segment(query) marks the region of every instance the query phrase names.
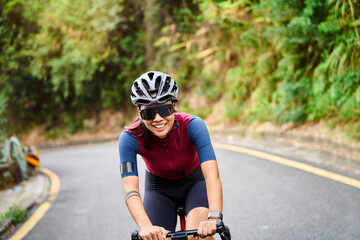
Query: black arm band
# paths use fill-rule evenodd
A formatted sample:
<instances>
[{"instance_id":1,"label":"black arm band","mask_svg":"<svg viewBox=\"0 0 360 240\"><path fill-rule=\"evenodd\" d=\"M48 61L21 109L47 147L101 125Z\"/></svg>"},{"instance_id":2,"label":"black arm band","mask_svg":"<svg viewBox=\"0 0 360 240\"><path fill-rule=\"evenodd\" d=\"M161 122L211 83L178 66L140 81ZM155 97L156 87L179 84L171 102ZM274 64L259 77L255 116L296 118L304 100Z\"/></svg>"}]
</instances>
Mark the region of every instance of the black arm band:
<instances>
[{"instance_id":1,"label":"black arm band","mask_svg":"<svg viewBox=\"0 0 360 240\"><path fill-rule=\"evenodd\" d=\"M134 173L135 171L135 167L133 162L123 162L125 163L121 163L120 166L120 171L121 175L125 174L126 173Z\"/></svg>"}]
</instances>

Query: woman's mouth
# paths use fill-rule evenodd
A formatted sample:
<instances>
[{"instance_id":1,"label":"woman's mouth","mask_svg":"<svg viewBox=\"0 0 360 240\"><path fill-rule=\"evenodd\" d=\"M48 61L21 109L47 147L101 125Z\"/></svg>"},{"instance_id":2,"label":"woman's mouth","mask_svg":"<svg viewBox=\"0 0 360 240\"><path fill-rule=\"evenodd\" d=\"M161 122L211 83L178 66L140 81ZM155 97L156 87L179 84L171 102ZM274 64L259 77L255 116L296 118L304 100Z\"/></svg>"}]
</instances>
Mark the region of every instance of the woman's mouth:
<instances>
[{"instance_id":1,"label":"woman's mouth","mask_svg":"<svg viewBox=\"0 0 360 240\"><path fill-rule=\"evenodd\" d=\"M155 128L160 130L161 129L165 127L166 123L162 124L156 125L153 125Z\"/></svg>"}]
</instances>

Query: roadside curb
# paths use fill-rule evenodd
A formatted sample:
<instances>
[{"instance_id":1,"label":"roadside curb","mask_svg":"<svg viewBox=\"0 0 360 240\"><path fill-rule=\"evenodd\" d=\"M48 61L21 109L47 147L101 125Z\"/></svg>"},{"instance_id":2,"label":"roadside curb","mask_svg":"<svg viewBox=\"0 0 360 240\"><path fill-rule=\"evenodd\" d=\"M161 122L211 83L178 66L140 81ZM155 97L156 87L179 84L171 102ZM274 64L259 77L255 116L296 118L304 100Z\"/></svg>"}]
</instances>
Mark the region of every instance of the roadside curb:
<instances>
[{"instance_id":1,"label":"roadside curb","mask_svg":"<svg viewBox=\"0 0 360 240\"><path fill-rule=\"evenodd\" d=\"M0 239L2 239L1 236L7 232L10 228L12 225L12 221L10 219L6 218L0 225Z\"/></svg>"},{"instance_id":2,"label":"roadside curb","mask_svg":"<svg viewBox=\"0 0 360 240\"><path fill-rule=\"evenodd\" d=\"M29 179L23 182L19 183L14 189L10 189L6 190L0 192L0 197L2 205L1 204L0 213L5 213L9 208L13 206L17 206L23 209L29 210L35 205L41 203L45 199L47 194L46 190L49 186L49 177L39 170L34 175L29 177Z\"/></svg>"},{"instance_id":3,"label":"roadside curb","mask_svg":"<svg viewBox=\"0 0 360 240\"><path fill-rule=\"evenodd\" d=\"M28 198L26 203L28 207L25 209L29 210L36 206L36 205L40 204L23 224L16 231L8 240L20 240L24 238L35 226L41 219L51 206L53 201L55 200L58 194L60 187L60 183L59 179L57 175L51 171L45 168L40 168L38 174L44 175L49 180L49 184L45 185L37 186L38 197L29 197L25 192L23 198ZM0 235L4 234L11 229L12 226L11 219L9 224L9 222L5 222L3 231Z\"/></svg>"},{"instance_id":4,"label":"roadside curb","mask_svg":"<svg viewBox=\"0 0 360 240\"><path fill-rule=\"evenodd\" d=\"M16 190L10 189L6 191L1 192L0 196L2 203L2 207L0 208L0 212L4 213L8 211L9 208L13 206L17 206L28 211L29 211L36 205L40 203L45 199L49 185L49 179L42 171L37 171L35 175L31 177L26 181L19 185L20 190ZM7 232L11 231L11 228L15 228L12 223L11 219L6 218L0 225L0 239L2 239L1 236L6 235Z\"/></svg>"},{"instance_id":5,"label":"roadside curb","mask_svg":"<svg viewBox=\"0 0 360 240\"><path fill-rule=\"evenodd\" d=\"M41 145L36 148L40 149L53 149L65 147L74 146L78 146L91 144L104 143L118 140L119 138L119 136L116 136L112 137L101 139L84 140L78 141L73 141L58 143L52 143Z\"/></svg>"}]
</instances>

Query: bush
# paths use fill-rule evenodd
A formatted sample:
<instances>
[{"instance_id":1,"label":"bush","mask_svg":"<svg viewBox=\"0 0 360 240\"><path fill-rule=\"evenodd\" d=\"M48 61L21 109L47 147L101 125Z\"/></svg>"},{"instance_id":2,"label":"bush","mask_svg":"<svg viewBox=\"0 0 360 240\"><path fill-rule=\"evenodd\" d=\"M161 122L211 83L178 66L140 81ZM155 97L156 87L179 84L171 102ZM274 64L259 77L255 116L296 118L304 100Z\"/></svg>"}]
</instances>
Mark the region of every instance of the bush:
<instances>
[{"instance_id":1,"label":"bush","mask_svg":"<svg viewBox=\"0 0 360 240\"><path fill-rule=\"evenodd\" d=\"M187 92L197 88L209 101L209 109L200 110L199 115L207 116L212 108L211 104L220 99L225 99L226 117L237 120L241 119L248 123L270 120L277 123L294 122L301 124L305 122L337 119L338 125L358 121L360 113L359 66L360 50L359 37L360 15L360 1L328 0L281 0L243 1L221 0L173 1L155 0L145 4L139 0L80 1L52 0L44 4L34 0L25 1L9 0L0 2L0 129L24 131L23 125L29 127L45 123L49 130L62 125L70 134L83 129L82 120L97 115L102 108L113 108L124 111L129 103L129 89L134 79L147 69L168 71L176 80L182 91ZM55 130L48 135L57 137L59 131ZM4 123L12 127L3 127Z\"/></svg>"},{"instance_id":2,"label":"bush","mask_svg":"<svg viewBox=\"0 0 360 240\"><path fill-rule=\"evenodd\" d=\"M0 190L7 189L13 187L15 182L13 177L10 171L6 171L2 173L0 177Z\"/></svg>"},{"instance_id":3,"label":"bush","mask_svg":"<svg viewBox=\"0 0 360 240\"><path fill-rule=\"evenodd\" d=\"M4 214L0 214L0 223L6 218L10 219L11 220L13 224L17 224L23 222L25 222L27 219L27 210L21 209L21 208L17 206L12 206L14 207L10 207L8 211Z\"/></svg>"}]
</instances>

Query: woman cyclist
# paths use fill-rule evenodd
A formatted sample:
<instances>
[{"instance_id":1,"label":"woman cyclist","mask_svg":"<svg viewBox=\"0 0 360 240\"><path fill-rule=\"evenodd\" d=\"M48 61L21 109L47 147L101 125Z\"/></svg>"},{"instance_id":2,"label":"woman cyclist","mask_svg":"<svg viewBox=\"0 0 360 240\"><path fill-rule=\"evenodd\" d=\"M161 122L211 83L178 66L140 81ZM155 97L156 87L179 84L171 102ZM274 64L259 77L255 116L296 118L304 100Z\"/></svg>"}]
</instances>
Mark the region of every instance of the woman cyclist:
<instances>
[{"instance_id":1,"label":"woman cyclist","mask_svg":"<svg viewBox=\"0 0 360 240\"><path fill-rule=\"evenodd\" d=\"M216 220L222 219L222 187L215 155L205 123L199 117L177 111L177 99L178 89L174 80L167 74L155 70L144 74L134 81L131 90L131 101L138 108L140 117L132 125L122 132L119 139L120 168L125 194L125 201L132 216L139 227L141 239L152 240L161 240L170 231L175 231L177 216L177 206L184 206L187 218L186 229L198 229L198 235L203 238L214 239L212 235L216 233ZM139 183L136 159L138 153L146 164L145 190L143 202L139 192Z\"/></svg>"}]
</instances>

